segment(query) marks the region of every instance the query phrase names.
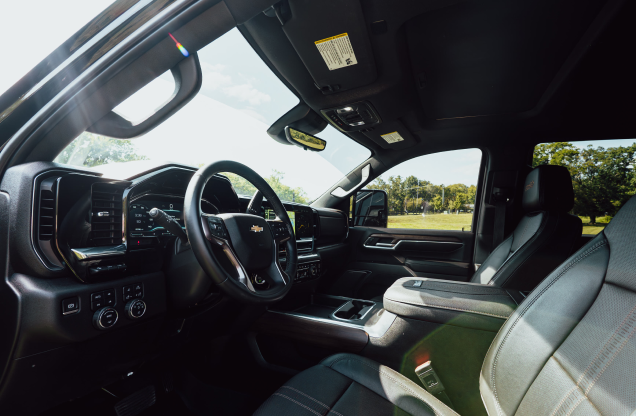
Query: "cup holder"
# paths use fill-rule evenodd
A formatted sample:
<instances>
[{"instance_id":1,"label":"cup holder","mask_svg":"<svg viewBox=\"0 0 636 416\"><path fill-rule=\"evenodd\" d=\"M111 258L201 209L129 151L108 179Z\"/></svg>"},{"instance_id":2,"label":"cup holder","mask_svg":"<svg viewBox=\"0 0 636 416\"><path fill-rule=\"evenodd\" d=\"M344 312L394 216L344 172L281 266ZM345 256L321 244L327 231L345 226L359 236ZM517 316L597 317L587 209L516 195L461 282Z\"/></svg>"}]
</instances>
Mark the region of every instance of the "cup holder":
<instances>
[{"instance_id":1,"label":"cup holder","mask_svg":"<svg viewBox=\"0 0 636 416\"><path fill-rule=\"evenodd\" d=\"M343 320L358 320L363 319L366 314L375 306L375 302L358 300L350 300L343 305L337 310L334 312L333 316L338 319Z\"/></svg>"}]
</instances>

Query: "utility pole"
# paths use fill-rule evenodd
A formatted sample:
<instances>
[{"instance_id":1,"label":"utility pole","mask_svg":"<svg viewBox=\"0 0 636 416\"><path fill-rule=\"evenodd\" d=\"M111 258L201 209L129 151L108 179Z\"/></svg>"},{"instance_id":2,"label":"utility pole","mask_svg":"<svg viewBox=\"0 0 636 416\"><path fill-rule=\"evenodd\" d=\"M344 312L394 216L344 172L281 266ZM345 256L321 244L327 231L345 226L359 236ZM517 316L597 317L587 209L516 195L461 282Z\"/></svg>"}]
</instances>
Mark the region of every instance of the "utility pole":
<instances>
[{"instance_id":1,"label":"utility pole","mask_svg":"<svg viewBox=\"0 0 636 416\"><path fill-rule=\"evenodd\" d=\"M443 185L442 186L442 210L444 206L444 199L445 189Z\"/></svg>"},{"instance_id":2,"label":"utility pole","mask_svg":"<svg viewBox=\"0 0 636 416\"><path fill-rule=\"evenodd\" d=\"M419 193L420 181L418 178L418 182L416 194L416 202L415 200L416 204L419 198ZM414 210L415 212L415 209Z\"/></svg>"}]
</instances>

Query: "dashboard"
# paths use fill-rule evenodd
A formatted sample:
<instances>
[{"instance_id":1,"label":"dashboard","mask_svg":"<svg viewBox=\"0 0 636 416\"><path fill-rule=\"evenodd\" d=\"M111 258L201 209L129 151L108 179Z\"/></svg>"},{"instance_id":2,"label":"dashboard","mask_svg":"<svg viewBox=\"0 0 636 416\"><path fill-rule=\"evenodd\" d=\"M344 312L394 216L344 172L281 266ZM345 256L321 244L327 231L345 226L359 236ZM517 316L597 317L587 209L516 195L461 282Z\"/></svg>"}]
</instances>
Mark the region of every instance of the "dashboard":
<instances>
[{"instance_id":1,"label":"dashboard","mask_svg":"<svg viewBox=\"0 0 636 416\"><path fill-rule=\"evenodd\" d=\"M130 372L160 346L186 342L199 331L209 331L225 322L220 316L235 315L224 308L233 308L203 271L191 250L179 250L177 238L152 222L147 213L153 207L161 208L183 226L183 206L186 189L196 169L180 165L166 165L125 180L108 179L91 170L44 162L30 162L7 169L1 185L0 214L6 216L11 229L0 230L7 242L11 262L7 282L11 290L0 291L0 299L7 309L2 324L8 336L0 341L0 349L7 357L5 381L10 388L0 392L0 399L24 403L24 393L36 389L50 395L34 403L35 407L72 399L79 393L102 385L107 380L121 378L123 369ZM299 256L293 296L311 293L327 270L322 268L323 259L341 252L329 247L343 244L348 231L347 218L343 212L284 202L285 208L293 222ZM208 182L202 194L201 211L210 214L246 212L250 198L237 195L228 179L218 174ZM58 388L43 384L51 373L76 375ZM274 216L268 201L263 200L261 215L270 219ZM281 265L287 261L282 249L278 254Z\"/></svg>"}]
</instances>

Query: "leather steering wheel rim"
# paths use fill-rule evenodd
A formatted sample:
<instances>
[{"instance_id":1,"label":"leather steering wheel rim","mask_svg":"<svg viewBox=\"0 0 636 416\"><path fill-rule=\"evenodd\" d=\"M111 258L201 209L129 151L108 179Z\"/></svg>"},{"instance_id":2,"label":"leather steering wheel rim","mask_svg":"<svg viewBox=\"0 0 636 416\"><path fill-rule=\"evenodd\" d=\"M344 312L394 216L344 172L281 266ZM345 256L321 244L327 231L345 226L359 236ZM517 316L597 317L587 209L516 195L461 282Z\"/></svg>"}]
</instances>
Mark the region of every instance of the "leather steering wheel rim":
<instances>
[{"instance_id":1,"label":"leather steering wheel rim","mask_svg":"<svg viewBox=\"0 0 636 416\"><path fill-rule=\"evenodd\" d=\"M268 304L280 300L290 291L297 268L297 253L296 242L291 222L282 203L276 194L263 178L250 168L238 162L224 160L211 163L199 169L190 180L184 199L184 220L186 231L193 253L201 266L217 287L233 298L248 303ZM275 221L267 223L265 231L271 235L274 243L271 271L272 275L276 274L276 270L280 271L280 282L273 277L275 284L271 289L257 291L252 288L248 277L247 283L232 276L217 258L218 250L215 255L212 245L220 239L209 235L210 231L204 228L211 219L229 221L237 216L247 217L257 224L261 221L265 221L262 217L245 214L222 214L215 216L201 213L200 205L204 189L208 181L216 174L222 172L230 172L241 176L254 185L264 196L277 216L276 226L287 237L279 242L268 226ZM286 266L283 273L277 258L278 246L284 242L286 249ZM230 248L229 253L226 246L223 251L231 257L232 246L244 243L240 241L229 241L230 234L235 237L238 233L230 231L226 233ZM240 248L245 251L245 244Z\"/></svg>"}]
</instances>

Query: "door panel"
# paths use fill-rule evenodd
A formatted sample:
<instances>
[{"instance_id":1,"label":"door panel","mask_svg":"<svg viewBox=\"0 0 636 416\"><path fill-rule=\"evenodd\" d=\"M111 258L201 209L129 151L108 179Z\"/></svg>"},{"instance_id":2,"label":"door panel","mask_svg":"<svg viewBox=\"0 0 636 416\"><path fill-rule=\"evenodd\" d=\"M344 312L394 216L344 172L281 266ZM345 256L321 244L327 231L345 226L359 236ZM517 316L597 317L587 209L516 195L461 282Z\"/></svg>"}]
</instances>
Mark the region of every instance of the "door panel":
<instances>
[{"instance_id":1,"label":"door panel","mask_svg":"<svg viewBox=\"0 0 636 416\"><path fill-rule=\"evenodd\" d=\"M351 246L351 252L344 274L330 287L330 293L366 299L382 295L386 289L401 277L415 276L460 281L468 281L474 270L472 260L474 233L458 231L412 229L392 229L356 226L351 228L348 241Z\"/></svg>"}]
</instances>

